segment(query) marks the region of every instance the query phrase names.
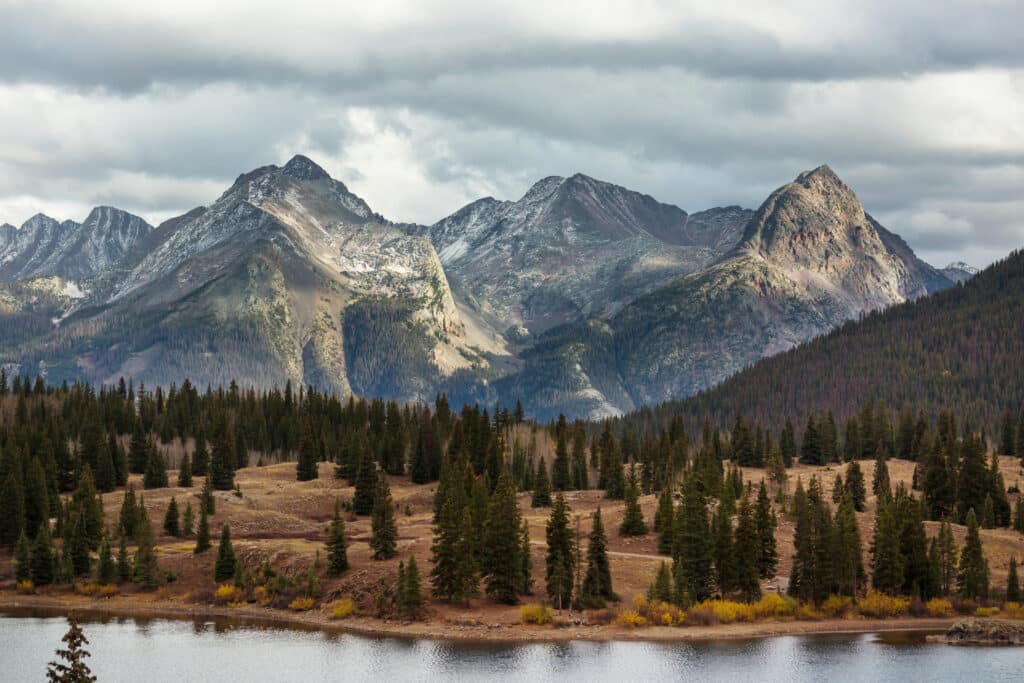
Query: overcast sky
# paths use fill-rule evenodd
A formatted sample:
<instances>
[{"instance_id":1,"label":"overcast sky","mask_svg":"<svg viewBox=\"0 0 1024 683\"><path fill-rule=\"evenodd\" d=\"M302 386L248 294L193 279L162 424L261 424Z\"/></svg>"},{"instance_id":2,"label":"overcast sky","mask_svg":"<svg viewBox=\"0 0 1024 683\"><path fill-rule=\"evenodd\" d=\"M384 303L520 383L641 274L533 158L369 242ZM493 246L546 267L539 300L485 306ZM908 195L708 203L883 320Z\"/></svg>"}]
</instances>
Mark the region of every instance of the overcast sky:
<instances>
[{"instance_id":1,"label":"overcast sky","mask_svg":"<svg viewBox=\"0 0 1024 683\"><path fill-rule=\"evenodd\" d=\"M114 204L155 222L213 200L242 172L304 152L392 220L432 222L483 195L515 200L540 177L577 171L630 187L692 211L729 203L756 208L770 191L808 168L827 162L857 192L868 210L937 266L959 258L981 267L1024 243L1024 3L1010 0L797 1L775 10L765 2L442 2L435 0L308 3L301 0L192 2L0 1L0 220L18 225L36 212L81 220L93 204Z\"/></svg>"}]
</instances>

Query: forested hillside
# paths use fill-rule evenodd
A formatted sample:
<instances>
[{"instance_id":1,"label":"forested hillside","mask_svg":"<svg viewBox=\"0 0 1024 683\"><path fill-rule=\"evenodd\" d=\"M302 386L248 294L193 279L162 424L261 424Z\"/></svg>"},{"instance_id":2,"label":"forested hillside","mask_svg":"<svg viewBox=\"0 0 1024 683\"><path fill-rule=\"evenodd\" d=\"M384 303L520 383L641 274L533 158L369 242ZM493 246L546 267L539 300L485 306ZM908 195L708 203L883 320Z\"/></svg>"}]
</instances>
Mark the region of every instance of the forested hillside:
<instances>
[{"instance_id":1,"label":"forested hillside","mask_svg":"<svg viewBox=\"0 0 1024 683\"><path fill-rule=\"evenodd\" d=\"M800 426L821 406L828 406L838 419L852 415L866 402L882 401L892 409L935 414L942 407L951 407L957 415L995 435L1005 410L1024 405L1024 252L1017 251L966 282L936 294L864 316L810 342L757 363L711 389L689 398L639 410L623 419L634 428L664 426L675 416L684 416L693 424L708 414L718 426L731 425L738 412L778 432L787 417Z\"/></svg>"}]
</instances>

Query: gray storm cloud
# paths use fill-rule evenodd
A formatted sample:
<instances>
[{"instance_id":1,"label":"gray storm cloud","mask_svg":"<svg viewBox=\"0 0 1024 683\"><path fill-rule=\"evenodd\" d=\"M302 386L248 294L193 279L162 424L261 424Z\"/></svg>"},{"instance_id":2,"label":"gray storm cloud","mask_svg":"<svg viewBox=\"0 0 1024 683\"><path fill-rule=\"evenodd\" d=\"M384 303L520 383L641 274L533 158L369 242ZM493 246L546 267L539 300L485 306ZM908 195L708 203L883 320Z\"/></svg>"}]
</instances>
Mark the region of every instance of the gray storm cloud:
<instances>
[{"instance_id":1,"label":"gray storm cloud","mask_svg":"<svg viewBox=\"0 0 1024 683\"><path fill-rule=\"evenodd\" d=\"M38 210L80 220L91 204L112 203L156 221L210 201L240 172L302 152L310 155L394 220L430 222L485 194L514 199L539 177L580 171L648 193L692 211L720 204L754 205L801 170L827 161L859 192L866 207L932 262L968 258L980 266L1024 244L1024 40L1024 6L1016 2L788 3L783 11L755 3L539 3L387 2L322 6L315 3L122 3L0 2L0 221L20 222Z\"/></svg>"}]
</instances>

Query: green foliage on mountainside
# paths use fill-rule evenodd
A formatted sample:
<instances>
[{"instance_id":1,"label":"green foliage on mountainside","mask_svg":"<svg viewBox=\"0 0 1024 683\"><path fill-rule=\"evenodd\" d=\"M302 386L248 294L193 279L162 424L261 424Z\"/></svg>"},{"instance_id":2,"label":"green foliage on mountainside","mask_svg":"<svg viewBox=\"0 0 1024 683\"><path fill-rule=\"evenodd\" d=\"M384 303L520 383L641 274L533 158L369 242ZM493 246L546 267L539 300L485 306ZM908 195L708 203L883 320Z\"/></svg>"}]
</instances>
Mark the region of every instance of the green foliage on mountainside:
<instances>
[{"instance_id":1,"label":"green foliage on mountainside","mask_svg":"<svg viewBox=\"0 0 1024 683\"><path fill-rule=\"evenodd\" d=\"M955 406L959 415L975 424L994 428L1005 409L1016 409L1024 400L1024 251L1017 251L965 282L937 294L870 314L789 351L765 359L692 398L642 409L623 419L637 425L667 424L676 414L695 420L708 413L721 426L729 425L738 412L777 430L786 416L803 425L810 413L827 404L838 417L852 414L865 402L879 399L890 406L935 413L942 407Z\"/></svg>"}]
</instances>

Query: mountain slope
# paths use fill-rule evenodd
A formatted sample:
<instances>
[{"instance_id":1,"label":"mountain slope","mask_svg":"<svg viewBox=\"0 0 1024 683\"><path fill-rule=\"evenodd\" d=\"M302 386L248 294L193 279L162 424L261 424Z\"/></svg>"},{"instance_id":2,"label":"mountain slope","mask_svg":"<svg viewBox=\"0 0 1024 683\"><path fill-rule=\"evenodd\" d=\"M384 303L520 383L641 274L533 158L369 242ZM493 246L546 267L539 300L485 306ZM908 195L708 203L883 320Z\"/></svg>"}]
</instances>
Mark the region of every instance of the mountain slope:
<instances>
[{"instance_id":1,"label":"mountain slope","mask_svg":"<svg viewBox=\"0 0 1024 683\"><path fill-rule=\"evenodd\" d=\"M703 271L675 281L630 303L604 324L590 322L559 331L527 354L523 375L509 381L508 391L537 397L534 410L543 416L565 408L596 417L688 395L714 384L762 357L781 352L866 312L938 291L953 283L916 257L906 244L867 215L854 193L828 167L820 167L773 192L747 224L742 241L724 258ZM541 393L539 384L560 382L564 391Z\"/></svg>"},{"instance_id":2,"label":"mountain slope","mask_svg":"<svg viewBox=\"0 0 1024 683\"><path fill-rule=\"evenodd\" d=\"M296 157L283 167L267 166L243 175L212 205L165 223L144 238L145 249L130 249L122 271L108 272L97 290L62 314L61 324L23 349L6 348L8 354L20 352L22 363L45 363L52 377L84 377L107 382L123 374L149 384L179 382L187 376L199 385L231 381L262 386L292 380L338 390L415 400L426 398L447 375L483 361L468 339L437 256L428 240L406 235L372 212L367 204L305 157Z\"/></svg>"},{"instance_id":3,"label":"mountain slope","mask_svg":"<svg viewBox=\"0 0 1024 683\"><path fill-rule=\"evenodd\" d=\"M875 312L787 352L763 360L694 397L647 408L624 419L638 424L664 424L676 414L697 420L709 414L722 425L730 424L738 411L777 430L781 420L787 415L803 425L809 413L827 405L839 416L850 415L866 401L882 400L891 408L923 409L928 415L955 405L958 419L968 418L974 425L996 425L1004 410L1024 405L1024 357L1020 356L1024 337L1024 251L1018 251L961 284L934 295Z\"/></svg>"},{"instance_id":4,"label":"mountain slope","mask_svg":"<svg viewBox=\"0 0 1024 683\"><path fill-rule=\"evenodd\" d=\"M957 261L951 263L944 268L939 270L942 274L953 282L962 282L968 280L978 273L978 269L962 261Z\"/></svg>"},{"instance_id":5,"label":"mountain slope","mask_svg":"<svg viewBox=\"0 0 1024 683\"><path fill-rule=\"evenodd\" d=\"M59 222L47 216L39 214L30 219L18 230L0 229L0 282L13 282L30 278L56 276L75 281L84 281L119 267L128 253L152 231L152 227L139 217L112 207L95 207L81 225L72 221Z\"/></svg>"},{"instance_id":6,"label":"mountain slope","mask_svg":"<svg viewBox=\"0 0 1024 683\"><path fill-rule=\"evenodd\" d=\"M498 329L511 328L509 336L513 341L591 316L606 316L641 295L681 275L703 269L735 244L751 212L733 206L688 216L682 209L615 185L578 174L568 178L553 176L538 181L519 201L511 202L485 198L470 204L432 226L417 229L431 239L455 287Z\"/></svg>"}]
</instances>

